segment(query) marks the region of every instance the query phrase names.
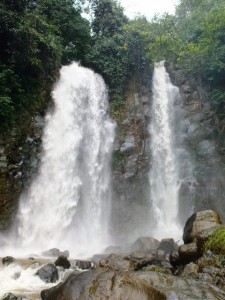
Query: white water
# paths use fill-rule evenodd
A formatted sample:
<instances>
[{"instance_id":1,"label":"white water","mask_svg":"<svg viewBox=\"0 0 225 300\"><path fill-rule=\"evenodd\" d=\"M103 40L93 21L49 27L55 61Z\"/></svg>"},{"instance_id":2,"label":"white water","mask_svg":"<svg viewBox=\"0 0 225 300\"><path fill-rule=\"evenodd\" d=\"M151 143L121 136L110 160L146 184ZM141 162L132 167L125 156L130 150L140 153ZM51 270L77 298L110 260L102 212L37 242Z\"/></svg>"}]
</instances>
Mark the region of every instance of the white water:
<instances>
[{"instance_id":1,"label":"white water","mask_svg":"<svg viewBox=\"0 0 225 300\"><path fill-rule=\"evenodd\" d=\"M40 169L28 192L21 197L14 237L15 242L10 249L8 245L5 251L8 255L13 252L18 256L28 253L37 253L54 247L70 251L70 256L86 257L100 251L109 244L108 227L111 197L110 188L110 164L112 145L114 138L114 124L107 115L108 104L106 87L102 78L90 70L79 66L76 62L71 65L63 67L60 72L60 80L56 85L52 94L54 101L54 110L46 116L46 124L43 137L43 150Z\"/></svg>"},{"instance_id":2,"label":"white water","mask_svg":"<svg viewBox=\"0 0 225 300\"><path fill-rule=\"evenodd\" d=\"M152 166L150 172L150 193L154 219L153 232L154 236L158 239L167 237L180 238L182 234L182 229L179 224L178 219L179 199L178 195L180 186L179 180L178 161L177 161L174 149L174 140L173 138L175 134L174 129L172 126L173 118L173 108L174 102L178 96L179 92L178 88L172 85L164 66L164 62L155 64L153 79L153 93L152 116L151 124L149 128L151 139Z\"/></svg>"}]
</instances>

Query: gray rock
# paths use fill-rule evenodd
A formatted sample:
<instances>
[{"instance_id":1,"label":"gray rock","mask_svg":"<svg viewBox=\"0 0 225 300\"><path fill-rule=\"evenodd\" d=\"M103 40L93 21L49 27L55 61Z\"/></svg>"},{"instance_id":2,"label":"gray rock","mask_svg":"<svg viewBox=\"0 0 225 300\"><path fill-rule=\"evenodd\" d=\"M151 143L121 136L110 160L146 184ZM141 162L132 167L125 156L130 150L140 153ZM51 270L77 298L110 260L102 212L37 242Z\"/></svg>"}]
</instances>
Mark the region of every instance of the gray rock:
<instances>
[{"instance_id":1,"label":"gray rock","mask_svg":"<svg viewBox=\"0 0 225 300\"><path fill-rule=\"evenodd\" d=\"M100 259L99 266L105 268L109 268L116 271L128 271L132 269L133 267L133 265L131 261L126 258L125 258L122 256L114 254L112 254L107 257L101 260Z\"/></svg>"},{"instance_id":2,"label":"gray rock","mask_svg":"<svg viewBox=\"0 0 225 300\"><path fill-rule=\"evenodd\" d=\"M76 260L74 264L73 262L73 266L77 267L78 269L85 270L91 269L92 266L91 261L81 260Z\"/></svg>"},{"instance_id":3,"label":"gray rock","mask_svg":"<svg viewBox=\"0 0 225 300\"><path fill-rule=\"evenodd\" d=\"M69 261L66 256L61 255L61 257L60 255L54 263L57 267L58 266L65 268L63 269L69 269L71 265Z\"/></svg>"},{"instance_id":4,"label":"gray rock","mask_svg":"<svg viewBox=\"0 0 225 300\"><path fill-rule=\"evenodd\" d=\"M160 243L159 241L151 237L140 237L131 245L131 249L134 251L141 251L146 253L150 253L158 248Z\"/></svg>"},{"instance_id":5,"label":"gray rock","mask_svg":"<svg viewBox=\"0 0 225 300\"><path fill-rule=\"evenodd\" d=\"M172 251L178 248L177 244L175 243L173 239L168 238L166 239L162 239L159 245L158 250L163 250L165 253L166 254L170 255Z\"/></svg>"},{"instance_id":6,"label":"gray rock","mask_svg":"<svg viewBox=\"0 0 225 300\"><path fill-rule=\"evenodd\" d=\"M81 299L100 300L98 299L106 300L104 299L116 300L120 299L127 300L147 299L156 300L178 300L197 300L201 299L210 300L224 299L225 294L223 290L208 285L193 279L184 278L184 279L173 276L172 275L158 272L145 271L139 272L119 272L103 270L96 270L79 273L81 274L74 273L63 283L49 290L45 290L41 292L41 296L42 300L60 300L64 299L68 300Z\"/></svg>"},{"instance_id":7,"label":"gray rock","mask_svg":"<svg viewBox=\"0 0 225 300\"><path fill-rule=\"evenodd\" d=\"M192 242L192 243L181 245L178 250L181 261L184 264L191 262L196 261L200 256L197 246L196 242Z\"/></svg>"},{"instance_id":8,"label":"gray rock","mask_svg":"<svg viewBox=\"0 0 225 300\"><path fill-rule=\"evenodd\" d=\"M37 274L40 278L42 280L47 283L55 283L59 278L58 271L55 265L50 263L46 265L45 265L37 271L36 276Z\"/></svg>"},{"instance_id":9,"label":"gray rock","mask_svg":"<svg viewBox=\"0 0 225 300\"><path fill-rule=\"evenodd\" d=\"M188 219L185 225L184 230L183 237L184 243L189 243L191 242L199 236L204 230L209 229L221 224L222 223L220 217L215 211L209 210L204 210L206 211L201 211L194 214Z\"/></svg>"},{"instance_id":10,"label":"gray rock","mask_svg":"<svg viewBox=\"0 0 225 300\"><path fill-rule=\"evenodd\" d=\"M191 264L187 264L184 269L181 275L184 276L191 276L197 278L198 278L199 271L200 269L198 265L194 263L189 263Z\"/></svg>"},{"instance_id":11,"label":"gray rock","mask_svg":"<svg viewBox=\"0 0 225 300\"><path fill-rule=\"evenodd\" d=\"M7 266L15 262L16 261L13 257L9 256L2 258L2 262L3 266Z\"/></svg>"}]
</instances>

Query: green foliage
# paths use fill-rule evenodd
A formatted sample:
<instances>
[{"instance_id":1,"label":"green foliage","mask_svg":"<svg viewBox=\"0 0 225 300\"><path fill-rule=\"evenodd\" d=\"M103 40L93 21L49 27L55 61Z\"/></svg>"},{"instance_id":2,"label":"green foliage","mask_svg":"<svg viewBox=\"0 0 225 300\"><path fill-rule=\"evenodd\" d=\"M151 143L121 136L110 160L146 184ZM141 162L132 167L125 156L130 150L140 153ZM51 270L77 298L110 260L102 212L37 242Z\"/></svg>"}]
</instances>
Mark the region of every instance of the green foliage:
<instances>
[{"instance_id":1,"label":"green foliage","mask_svg":"<svg viewBox=\"0 0 225 300\"><path fill-rule=\"evenodd\" d=\"M216 106L220 104L224 104L225 102L225 92L222 92L222 91L218 89L214 89L211 94L212 103Z\"/></svg>"},{"instance_id":2,"label":"green foliage","mask_svg":"<svg viewBox=\"0 0 225 300\"><path fill-rule=\"evenodd\" d=\"M225 228L221 228L217 230L208 238L208 239L206 242L204 247L205 251L209 250L213 252L214 254L221 255L225 255Z\"/></svg>"},{"instance_id":3,"label":"green foliage","mask_svg":"<svg viewBox=\"0 0 225 300\"><path fill-rule=\"evenodd\" d=\"M92 3L92 9L94 13L94 18L92 24L92 29L94 34L98 36L107 37L109 38L116 34L120 32L123 25L127 23L128 21L127 17L124 14L123 9L116 0L93 0Z\"/></svg>"},{"instance_id":4,"label":"green foliage","mask_svg":"<svg viewBox=\"0 0 225 300\"><path fill-rule=\"evenodd\" d=\"M0 36L1 40L0 55L0 112L1 126L10 125L20 113L25 110L30 110L32 107L41 109L40 105L43 101L40 95L44 89L51 90L47 87L52 84L62 62L68 62L74 60L83 60L85 55L89 48L90 42L90 27L88 21L82 18L81 13L81 5L83 1L63 0L13 0L9 1L3 0L0 4Z\"/></svg>"},{"instance_id":5,"label":"green foliage","mask_svg":"<svg viewBox=\"0 0 225 300\"><path fill-rule=\"evenodd\" d=\"M117 120L118 124L122 119L124 115L125 107L126 107L125 104L124 98L120 96L115 96L111 102L110 103L110 109L111 115L116 122Z\"/></svg>"}]
</instances>

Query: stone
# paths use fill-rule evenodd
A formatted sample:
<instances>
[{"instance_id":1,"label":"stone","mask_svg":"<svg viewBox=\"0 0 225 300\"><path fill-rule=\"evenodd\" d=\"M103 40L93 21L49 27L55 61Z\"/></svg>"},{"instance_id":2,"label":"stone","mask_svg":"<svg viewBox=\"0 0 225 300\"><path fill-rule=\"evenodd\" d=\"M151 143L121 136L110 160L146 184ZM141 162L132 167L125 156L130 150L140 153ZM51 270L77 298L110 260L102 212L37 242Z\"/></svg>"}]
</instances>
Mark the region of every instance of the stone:
<instances>
[{"instance_id":1,"label":"stone","mask_svg":"<svg viewBox=\"0 0 225 300\"><path fill-rule=\"evenodd\" d=\"M212 210L204 210L206 211L201 211L194 214L188 219L186 223L184 228L183 237L184 243L189 243L193 241L205 230L216 226L222 224L219 214Z\"/></svg>"},{"instance_id":2,"label":"stone","mask_svg":"<svg viewBox=\"0 0 225 300\"><path fill-rule=\"evenodd\" d=\"M181 265L181 259L179 255L178 248L174 250L170 253L169 260L172 266L176 267L177 266Z\"/></svg>"},{"instance_id":3,"label":"stone","mask_svg":"<svg viewBox=\"0 0 225 300\"><path fill-rule=\"evenodd\" d=\"M192 243L181 245L178 250L179 254L182 264L184 264L195 261L200 257L200 254L199 254L196 242L192 242Z\"/></svg>"},{"instance_id":4,"label":"stone","mask_svg":"<svg viewBox=\"0 0 225 300\"><path fill-rule=\"evenodd\" d=\"M68 250L62 251L60 251L60 250L56 248L51 248L53 249L50 249L46 251L42 252L43 257L44 256L51 257L57 257L61 255L66 256L68 259L69 255L69 251Z\"/></svg>"},{"instance_id":5,"label":"stone","mask_svg":"<svg viewBox=\"0 0 225 300\"><path fill-rule=\"evenodd\" d=\"M178 247L176 243L175 243L173 239L168 238L166 239L162 239L157 250L157 252L159 251L163 251L164 253L165 258L168 257L168 259L171 253L174 249L178 249Z\"/></svg>"},{"instance_id":6,"label":"stone","mask_svg":"<svg viewBox=\"0 0 225 300\"><path fill-rule=\"evenodd\" d=\"M11 293L8 293L4 295L2 299L3 300L30 300L28 298L22 297L18 297Z\"/></svg>"},{"instance_id":7,"label":"stone","mask_svg":"<svg viewBox=\"0 0 225 300\"><path fill-rule=\"evenodd\" d=\"M100 260L99 265L99 266L103 268L108 268L117 271L128 271L132 269L133 269L133 265L131 261L127 258L125 258L122 256L116 254L112 254L110 255L104 259Z\"/></svg>"},{"instance_id":8,"label":"stone","mask_svg":"<svg viewBox=\"0 0 225 300\"><path fill-rule=\"evenodd\" d=\"M76 260L74 266L75 266L79 269L83 270L87 270L92 268L92 264L91 261L83 260Z\"/></svg>"},{"instance_id":9,"label":"stone","mask_svg":"<svg viewBox=\"0 0 225 300\"><path fill-rule=\"evenodd\" d=\"M37 275L41 278L40 279L47 283L55 283L59 278L58 271L55 265L50 263L46 265L45 265L38 270L36 274Z\"/></svg>"},{"instance_id":10,"label":"stone","mask_svg":"<svg viewBox=\"0 0 225 300\"><path fill-rule=\"evenodd\" d=\"M71 265L69 261L66 256L61 255L61 257L60 255L54 263L57 267L58 266L65 268L63 269L69 269Z\"/></svg>"},{"instance_id":11,"label":"stone","mask_svg":"<svg viewBox=\"0 0 225 300\"><path fill-rule=\"evenodd\" d=\"M198 278L199 270L200 269L198 265L194 263L189 263L191 264L187 264L182 272L181 276L189 276L193 277Z\"/></svg>"},{"instance_id":12,"label":"stone","mask_svg":"<svg viewBox=\"0 0 225 300\"><path fill-rule=\"evenodd\" d=\"M203 255L204 251L204 247L205 243L210 236L217 230L221 228L224 228L225 226L224 224L220 224L222 225L217 225L213 227L203 230L196 238L197 245L199 253L202 255Z\"/></svg>"},{"instance_id":13,"label":"stone","mask_svg":"<svg viewBox=\"0 0 225 300\"><path fill-rule=\"evenodd\" d=\"M140 237L131 245L131 249L134 251L141 251L147 253L149 253L156 250L159 246L160 242L157 240L151 237Z\"/></svg>"},{"instance_id":14,"label":"stone","mask_svg":"<svg viewBox=\"0 0 225 300\"><path fill-rule=\"evenodd\" d=\"M209 286L208 285L191 278L181 278L165 273L149 271L135 272L117 272L110 270L93 270L91 271L71 274L64 282L50 289L41 292L41 296L42 300L60 300L64 299L68 300L81 299L100 300L98 299L106 300L104 299L116 300L120 299L127 300L147 299L156 300L183 300L200 299L211 300L224 299L225 292L221 288Z\"/></svg>"},{"instance_id":15,"label":"stone","mask_svg":"<svg viewBox=\"0 0 225 300\"><path fill-rule=\"evenodd\" d=\"M7 266L15 262L16 261L13 257L9 256L5 256L7 257L2 258L2 262L3 266Z\"/></svg>"},{"instance_id":16,"label":"stone","mask_svg":"<svg viewBox=\"0 0 225 300\"><path fill-rule=\"evenodd\" d=\"M147 256L146 255L144 252L139 251L135 251L133 252L132 252L130 256L131 256L132 259L138 259L136 260L143 259Z\"/></svg>"}]
</instances>

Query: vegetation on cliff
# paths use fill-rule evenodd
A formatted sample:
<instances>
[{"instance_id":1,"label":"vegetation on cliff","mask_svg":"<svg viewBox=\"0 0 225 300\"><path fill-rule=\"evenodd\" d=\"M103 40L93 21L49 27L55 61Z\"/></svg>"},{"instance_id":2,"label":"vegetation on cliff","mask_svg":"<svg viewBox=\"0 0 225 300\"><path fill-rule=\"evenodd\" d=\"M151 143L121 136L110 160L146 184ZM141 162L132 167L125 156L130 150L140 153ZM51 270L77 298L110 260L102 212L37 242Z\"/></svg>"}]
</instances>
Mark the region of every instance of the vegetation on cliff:
<instances>
[{"instance_id":1,"label":"vegetation on cliff","mask_svg":"<svg viewBox=\"0 0 225 300\"><path fill-rule=\"evenodd\" d=\"M225 92L224 88L225 80L225 41L224 37L225 21L225 4L223 0L180 0L175 15L169 15L157 16L150 21L140 15L135 20L129 20L124 14L123 9L116 0L33 0L8 1L4 0L0 3L0 35L2 43L0 51L0 116L1 126L7 126L16 121L18 114L23 110L31 111L44 106L46 99L42 91L49 91L52 83L57 75L60 65L75 60L81 61L85 65L101 73L109 86L110 97L119 108L123 102L124 87L131 76L155 61L165 59L171 62L176 67L182 68L192 75L203 78L212 91L212 104L219 115L224 115L225 107ZM82 10L84 2L89 3L90 22L82 17Z\"/></svg>"}]
</instances>

